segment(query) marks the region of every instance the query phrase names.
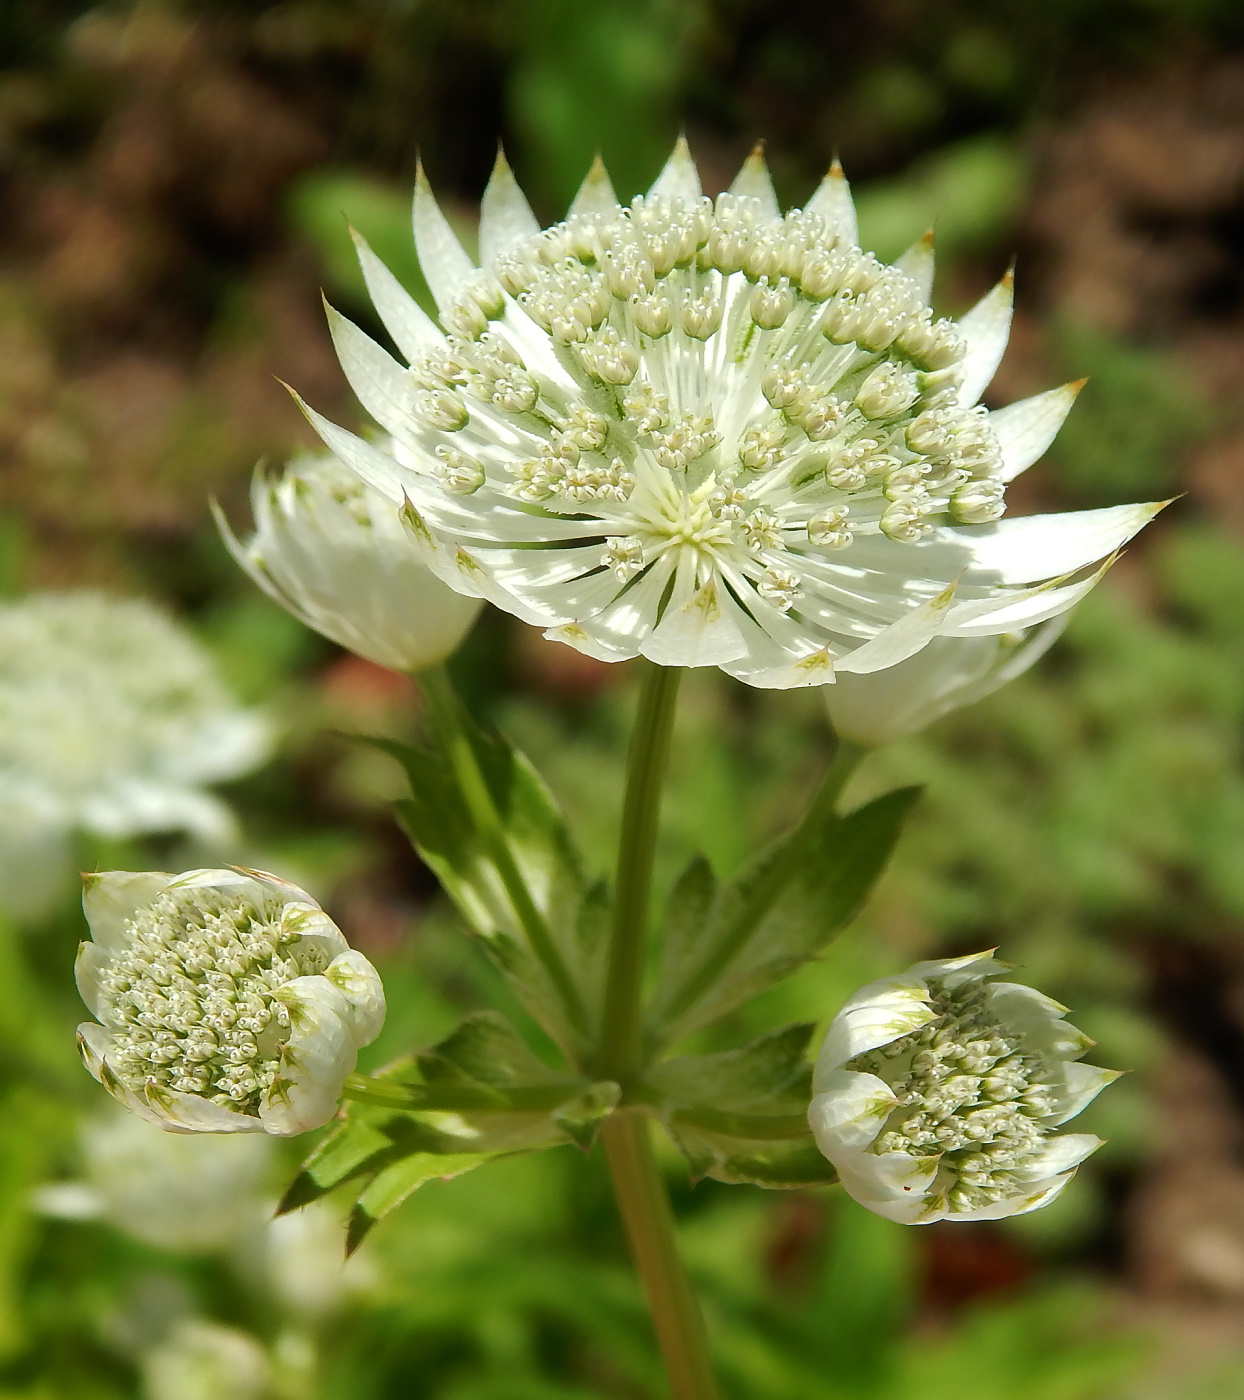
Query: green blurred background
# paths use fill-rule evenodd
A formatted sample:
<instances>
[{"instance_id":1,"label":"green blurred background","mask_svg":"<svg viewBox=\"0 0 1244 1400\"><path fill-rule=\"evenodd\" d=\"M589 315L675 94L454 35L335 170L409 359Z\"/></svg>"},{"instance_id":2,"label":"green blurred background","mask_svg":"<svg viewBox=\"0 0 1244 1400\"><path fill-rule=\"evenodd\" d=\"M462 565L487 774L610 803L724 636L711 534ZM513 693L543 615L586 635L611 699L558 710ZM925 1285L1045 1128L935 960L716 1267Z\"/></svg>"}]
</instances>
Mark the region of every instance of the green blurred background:
<instances>
[{"instance_id":1,"label":"green blurred background","mask_svg":"<svg viewBox=\"0 0 1244 1400\"><path fill-rule=\"evenodd\" d=\"M0 6L0 589L89 586L160 598L206 641L240 699L269 706L284 736L275 761L227 793L246 826L248 858L306 881L385 974L394 1014L368 1065L443 1035L461 1012L505 998L388 817L396 775L350 732L410 733L418 718L413 685L333 649L267 603L231 565L206 514L211 493L241 522L251 467L310 441L278 378L330 414L357 419L324 330L318 290L374 330L349 249L352 222L418 294L407 212L416 152L465 237L499 137L541 217L557 219L598 148L624 197L645 188L685 128L710 191L724 187L756 138L764 138L780 196L798 204L838 151L857 190L864 243L891 257L936 221L940 311L958 315L1018 256L1016 331L990 400L1001 403L1084 374L1092 379L1053 452L1011 494L1020 512L1179 495L1090 598L1037 674L871 761L852 790L859 798L898 782L927 782L928 796L870 910L826 959L746 1012L745 1029L831 1016L844 993L919 956L998 945L1100 1042L1099 1062L1131 1069L1085 1125L1112 1139L1053 1209L1013 1223L902 1230L834 1195L690 1185L667 1164L730 1400L1214 1400L1244 1391L1244 400L1244 11L1236 0L790 0L324 0L83 3L10 0ZM560 1400L661 1395L659 1369L599 1161L566 1148L425 1189L375 1233L356 1276L324 1305L301 1307L244 1248L146 1244L122 1226L38 1209L49 1185L83 1178L80 1126L106 1107L74 1058L71 968L81 919L68 888L59 912L34 926L0 925L0 1395L1 1400ZM790 816L828 747L815 695L754 693L706 673L688 685L670 789L664 874L701 847L723 874ZM607 864L633 681L493 614L478 625L459 667L474 705L513 734L545 770L599 866ZM230 1329L236 1356L171 1381L150 1358L179 1318ZM82 847L82 865L159 865L160 843ZM297 1160L297 1145L264 1168L269 1194ZM336 1277L333 1238L303 1270Z\"/></svg>"}]
</instances>

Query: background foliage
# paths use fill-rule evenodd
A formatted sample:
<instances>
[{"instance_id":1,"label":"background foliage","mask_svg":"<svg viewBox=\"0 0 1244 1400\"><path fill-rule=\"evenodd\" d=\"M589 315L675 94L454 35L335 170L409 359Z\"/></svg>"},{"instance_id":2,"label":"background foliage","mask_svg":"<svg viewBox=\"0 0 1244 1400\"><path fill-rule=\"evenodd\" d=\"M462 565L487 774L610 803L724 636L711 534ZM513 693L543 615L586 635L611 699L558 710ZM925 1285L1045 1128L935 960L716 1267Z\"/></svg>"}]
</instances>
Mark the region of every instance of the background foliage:
<instances>
[{"instance_id":1,"label":"background foliage","mask_svg":"<svg viewBox=\"0 0 1244 1400\"><path fill-rule=\"evenodd\" d=\"M163 598L209 643L239 697L271 706L286 736L278 760L230 793L248 831L243 858L308 882L385 974L393 1014L370 1065L441 1038L464 1011L495 1004L523 1018L465 942L387 812L400 783L391 761L341 732L411 733L419 701L410 683L334 651L261 599L230 564L206 517L211 492L240 520L250 468L307 440L276 375L327 410L354 414L323 329L317 288L366 320L345 226L352 221L417 292L407 202L416 150L466 235L499 136L542 217L556 218L598 147L624 193L645 188L683 125L712 188L724 185L756 136L765 137L780 194L798 203L838 149L858 191L864 241L892 256L937 218L942 308L960 312L1019 254L1019 308L998 402L1086 373L1093 378L1051 456L1014 494L1021 511L1181 495L1090 598L1038 673L871 762L852 798L919 781L929 792L875 901L827 958L740 1015L754 1034L793 1018L825 1022L849 989L917 957L992 945L1076 1011L1107 1063L1135 1071L1093 1111L1110 1143L1052 1210L1005 1226L891 1227L833 1193L769 1194L671 1178L729 1395L854 1400L1134 1400L1230 1394L1244 1348L1244 776L1244 553L1244 17L1230 0L938 0L774 6L742 0L289 0L273 3L17 0L0 8L0 580L5 593L86 583ZM0 926L0 1395L6 1400L164 1400L155 1354L190 1316L254 1337L270 1362L176 1395L541 1400L657 1394L657 1363L598 1160L564 1149L425 1188L371 1237L348 1288L308 1309L253 1250L179 1254L98 1221L51 1219L33 1208L46 1184L81 1178L80 1122L105 1108L73 1057L70 964L81 924L70 891L40 927ZM726 877L798 807L828 743L815 695L759 695L700 674L686 688L667 814L661 888L699 847ZM479 625L459 665L472 702L522 744L553 784L594 864L608 862L632 682L494 615ZM168 854L157 844L82 849L82 866L160 864ZM263 1189L273 1195L295 1166L297 1144ZM336 1277L332 1237L309 1271Z\"/></svg>"}]
</instances>

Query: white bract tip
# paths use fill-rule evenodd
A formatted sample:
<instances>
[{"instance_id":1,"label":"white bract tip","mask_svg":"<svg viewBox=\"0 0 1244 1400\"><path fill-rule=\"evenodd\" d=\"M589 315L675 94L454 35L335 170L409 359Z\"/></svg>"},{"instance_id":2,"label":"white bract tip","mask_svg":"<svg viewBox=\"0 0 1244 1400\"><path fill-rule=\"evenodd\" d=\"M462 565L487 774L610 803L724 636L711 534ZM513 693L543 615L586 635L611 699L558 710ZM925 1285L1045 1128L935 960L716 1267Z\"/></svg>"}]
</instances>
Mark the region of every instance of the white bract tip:
<instances>
[{"instance_id":1,"label":"white bract tip","mask_svg":"<svg viewBox=\"0 0 1244 1400\"><path fill-rule=\"evenodd\" d=\"M217 519L226 544L237 562L267 594L310 627L349 650L392 670L415 671L443 662L458 647L477 615L481 600L464 597L440 581L428 564L429 549L403 524L397 506L329 455L306 455L291 462L277 483L257 475L251 492L256 531L246 543L239 542L218 510ZM439 478L450 493L468 493L483 480L482 467L456 448L444 447L437 461Z\"/></svg>"},{"instance_id":2,"label":"white bract tip","mask_svg":"<svg viewBox=\"0 0 1244 1400\"><path fill-rule=\"evenodd\" d=\"M385 996L378 976L308 893L270 873L236 870L195 870L179 876L109 871L89 878L83 904L94 939L81 945L76 971L80 994L98 1021L79 1026L79 1044L88 1069L118 1101L158 1127L175 1132L265 1132L282 1136L309 1131L332 1118L359 1049L373 1040L383 1024Z\"/></svg>"},{"instance_id":3,"label":"white bract tip","mask_svg":"<svg viewBox=\"0 0 1244 1400\"><path fill-rule=\"evenodd\" d=\"M900 663L936 638L1011 633L1070 607L1079 594L1042 587L1095 565L1110 551L1072 515L1051 518L1038 550L1009 551L1004 484L1057 425L1053 408L995 420L975 403L1006 345L1010 279L957 326L930 311L931 241L925 238L892 267L859 249L850 191L836 164L804 209L781 214L761 152L753 152L727 193L705 198L686 142L680 141L649 193L621 206L597 164L563 222L537 233L509 169L500 163L485 198L481 268L474 268L448 229L422 176L416 198L416 240L445 330L437 344L419 341L408 370L349 324L334 320L334 340L358 397L394 440L388 455L312 415L325 440L346 464L417 514L436 570L456 590L486 599L592 656L615 661L642 655L666 665L717 666L755 687L829 685L840 672L869 672ZM408 356L415 338L390 285L373 269L379 312ZM932 606L954 584L953 604Z\"/></svg>"},{"instance_id":4,"label":"white bract tip","mask_svg":"<svg viewBox=\"0 0 1244 1400\"><path fill-rule=\"evenodd\" d=\"M853 995L832 1023L816 1065L809 1122L819 1148L835 1167L848 1195L875 1213L905 1224L1002 1218L1032 1210L1054 1199L1101 1140L1089 1134L1060 1134L1054 1130L1080 1111L1116 1074L1077 1062L1092 1042L1064 1020L1065 1008L1025 986L988 981L1005 969L989 953L919 963L902 975L870 984Z\"/></svg>"}]
</instances>

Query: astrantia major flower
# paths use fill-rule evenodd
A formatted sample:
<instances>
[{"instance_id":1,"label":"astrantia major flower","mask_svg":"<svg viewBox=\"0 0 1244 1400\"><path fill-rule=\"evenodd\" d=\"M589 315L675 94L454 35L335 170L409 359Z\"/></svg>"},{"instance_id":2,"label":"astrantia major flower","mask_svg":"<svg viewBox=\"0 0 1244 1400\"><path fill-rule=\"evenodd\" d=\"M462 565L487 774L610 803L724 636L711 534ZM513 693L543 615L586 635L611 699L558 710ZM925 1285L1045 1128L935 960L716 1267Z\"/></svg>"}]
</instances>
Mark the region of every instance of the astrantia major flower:
<instances>
[{"instance_id":1,"label":"astrantia major flower","mask_svg":"<svg viewBox=\"0 0 1244 1400\"><path fill-rule=\"evenodd\" d=\"M989 952L960 958L919 963L901 975L874 982L852 996L832 1022L816 1064L809 1121L819 1147L835 1167L848 1194L875 1213L904 1223L994 1219L1034 1210L1054 1199L1101 1140L1089 1134L1065 1134L1055 1131L1084 1108L1118 1074L1078 1062L1093 1042L1064 1020L1065 1008L1026 985L987 981L1005 968Z\"/></svg>"},{"instance_id":2,"label":"astrantia major flower","mask_svg":"<svg viewBox=\"0 0 1244 1400\"><path fill-rule=\"evenodd\" d=\"M247 773L268 755L272 730L260 714L241 709L228 694L209 657L189 632L148 602L83 591L38 594L0 606L0 904L18 914L38 914L72 872L68 834L80 829L108 837L126 837L148 832L183 831L217 847L232 838L233 822L228 808L203 786Z\"/></svg>"},{"instance_id":3,"label":"astrantia major flower","mask_svg":"<svg viewBox=\"0 0 1244 1400\"><path fill-rule=\"evenodd\" d=\"M79 1026L79 1043L87 1068L119 1101L152 1123L171 1131L300 1133L320 1126L333 1116L359 1049L374 1040L383 1023L385 1004L380 979L364 956L352 949L310 894L277 877L256 871L202 870L182 874L110 872L85 878L84 907L94 941L82 943L75 972L82 997L99 1022Z\"/></svg>"},{"instance_id":4,"label":"astrantia major flower","mask_svg":"<svg viewBox=\"0 0 1244 1400\"><path fill-rule=\"evenodd\" d=\"M477 614L481 602L451 590L427 567L419 541L409 533L392 503L327 454L305 454L289 463L278 482L257 473L251 495L256 531L244 545L236 539L219 510L216 518L232 556L267 594L310 627L357 654L393 670L410 671L441 663L458 647Z\"/></svg>"},{"instance_id":5,"label":"astrantia major flower","mask_svg":"<svg viewBox=\"0 0 1244 1400\"><path fill-rule=\"evenodd\" d=\"M1069 608L1095 581L1091 570L1150 518L1153 507L1139 506L1000 522L1007 482L1044 453L1076 396L1070 385L991 414L976 406L1006 347L1011 301L1009 277L956 324L931 313L932 246L923 239L891 267L859 249L848 186L835 166L804 208L781 214L762 158L752 155L727 193L708 200L683 141L648 195L619 206L602 166L593 168L564 222L542 232L503 159L499 160L481 206L479 268L460 246L420 173L414 204L415 242L444 330L430 320L360 240L360 259L377 310L409 369L336 313L330 316L339 354L356 394L395 441L388 453L311 414L326 443L359 475L399 503L442 577L460 592L482 596L576 648L607 661L642 655L667 666L716 666L757 687L825 684L839 671L870 672L901 662L936 636L978 637L1034 625Z\"/></svg>"}]
</instances>

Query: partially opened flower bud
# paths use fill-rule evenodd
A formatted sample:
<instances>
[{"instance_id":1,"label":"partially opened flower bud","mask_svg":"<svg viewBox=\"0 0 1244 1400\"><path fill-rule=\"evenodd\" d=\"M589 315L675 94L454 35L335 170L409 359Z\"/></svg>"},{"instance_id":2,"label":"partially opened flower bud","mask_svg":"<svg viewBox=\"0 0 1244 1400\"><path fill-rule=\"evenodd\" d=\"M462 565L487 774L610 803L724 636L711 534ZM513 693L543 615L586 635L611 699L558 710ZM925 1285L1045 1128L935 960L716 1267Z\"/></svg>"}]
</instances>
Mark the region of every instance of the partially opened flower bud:
<instances>
[{"instance_id":1,"label":"partially opened flower bud","mask_svg":"<svg viewBox=\"0 0 1244 1400\"><path fill-rule=\"evenodd\" d=\"M848 1195L875 1213L903 1223L993 1219L1029 1212L1050 1202L1068 1183L1080 1162L1102 1144L1091 1134L1059 1134L1055 1130L1081 1111L1118 1073L1078 1063L1092 1042L1064 1019L1065 1008L1026 985L986 981L1004 969L988 952L959 958L918 963L904 974L870 983L850 998L831 1024L815 1068L809 1122L820 1149L835 1167Z\"/></svg>"},{"instance_id":2,"label":"partially opened flower bud","mask_svg":"<svg viewBox=\"0 0 1244 1400\"><path fill-rule=\"evenodd\" d=\"M233 534L220 511L216 515L225 543L239 564L266 593L310 627L358 655L398 671L420 670L443 662L459 646L479 611L480 601L454 592L428 569L418 541L404 525L397 508L328 455L307 455L291 461L278 483L257 474L251 493L256 532L244 546ZM467 490L482 470L461 452L442 460L442 477L449 491Z\"/></svg>"},{"instance_id":3,"label":"partially opened flower bud","mask_svg":"<svg viewBox=\"0 0 1244 1400\"><path fill-rule=\"evenodd\" d=\"M200 870L183 874L112 872L87 877L83 903L94 941L82 943L76 968L79 990L98 1022L79 1026L79 1045L87 1067L112 1095L140 1116L169 1131L301 1133L322 1125L333 1116L360 1047L371 1043L384 1023L384 993L377 973L305 891L270 874L241 870Z\"/></svg>"},{"instance_id":4,"label":"partially opened flower bud","mask_svg":"<svg viewBox=\"0 0 1244 1400\"><path fill-rule=\"evenodd\" d=\"M1065 616L1019 632L977 637L936 637L923 650L887 669L865 674L840 673L835 684L822 690L831 721L840 737L865 747L876 747L917 732L951 712L978 702L1027 670L1048 650L1064 628Z\"/></svg>"}]
</instances>

